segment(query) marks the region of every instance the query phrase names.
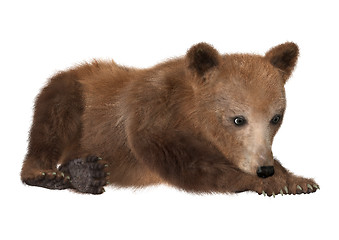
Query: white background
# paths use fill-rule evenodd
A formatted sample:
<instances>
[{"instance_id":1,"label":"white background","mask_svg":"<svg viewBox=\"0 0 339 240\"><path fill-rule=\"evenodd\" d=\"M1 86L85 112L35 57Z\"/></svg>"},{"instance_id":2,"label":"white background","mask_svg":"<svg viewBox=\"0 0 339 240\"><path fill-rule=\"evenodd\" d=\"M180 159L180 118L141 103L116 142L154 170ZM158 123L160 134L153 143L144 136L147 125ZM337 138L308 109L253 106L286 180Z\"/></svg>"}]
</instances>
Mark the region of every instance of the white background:
<instances>
[{"instance_id":1,"label":"white background","mask_svg":"<svg viewBox=\"0 0 339 240\"><path fill-rule=\"evenodd\" d=\"M338 84L338 8L333 1L172 1L95 1L91 2L83 1L29 1L0 1L0 44L1 164L0 182L1 190L0 218L1 223L0 239L246 239L298 239L315 238L338 239L338 193L339 189L338 172L338 116L339 91ZM149 67L170 57L183 55L191 45L201 41L212 43L221 53L244 52L264 54L269 48L286 41L294 41L299 45L301 53L296 70L286 86L288 105L284 123L274 142L273 151L286 167L298 174L309 177L314 177L322 189L315 194L296 196L278 196L274 199L250 193L231 195L220 194L199 196L185 193L165 186L154 187L139 191L128 189L107 189L106 193L100 196L82 195L67 191L53 191L40 188L24 186L20 181L19 173L26 150L28 133L32 119L32 109L35 97L48 78L58 71L93 58L108 59L113 58L117 63L137 67Z\"/></svg>"}]
</instances>

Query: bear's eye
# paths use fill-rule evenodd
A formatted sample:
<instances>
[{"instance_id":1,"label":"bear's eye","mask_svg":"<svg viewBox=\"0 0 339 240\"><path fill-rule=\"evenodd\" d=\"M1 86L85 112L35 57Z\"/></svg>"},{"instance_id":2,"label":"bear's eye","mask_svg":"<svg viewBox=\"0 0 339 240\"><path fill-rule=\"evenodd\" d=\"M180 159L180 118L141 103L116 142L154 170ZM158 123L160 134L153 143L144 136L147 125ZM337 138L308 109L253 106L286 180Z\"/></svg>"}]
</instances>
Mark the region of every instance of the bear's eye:
<instances>
[{"instance_id":1,"label":"bear's eye","mask_svg":"<svg viewBox=\"0 0 339 240\"><path fill-rule=\"evenodd\" d=\"M235 125L239 126L243 126L242 125L246 124L247 121L246 121L245 117L241 116L238 116L233 119Z\"/></svg>"},{"instance_id":2,"label":"bear's eye","mask_svg":"<svg viewBox=\"0 0 339 240\"><path fill-rule=\"evenodd\" d=\"M280 121L282 116L278 114L276 115L272 118L270 122L272 123L270 124L278 124Z\"/></svg>"}]
</instances>

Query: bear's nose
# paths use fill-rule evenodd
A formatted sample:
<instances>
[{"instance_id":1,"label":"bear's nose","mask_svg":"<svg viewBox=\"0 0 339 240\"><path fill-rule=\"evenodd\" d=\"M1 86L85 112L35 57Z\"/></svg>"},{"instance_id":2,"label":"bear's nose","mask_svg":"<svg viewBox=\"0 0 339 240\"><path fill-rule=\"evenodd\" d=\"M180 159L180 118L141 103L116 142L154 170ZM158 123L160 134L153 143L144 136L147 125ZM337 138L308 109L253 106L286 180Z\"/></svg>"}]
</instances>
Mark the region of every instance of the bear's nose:
<instances>
[{"instance_id":1,"label":"bear's nose","mask_svg":"<svg viewBox=\"0 0 339 240\"><path fill-rule=\"evenodd\" d=\"M257 175L262 178L266 178L272 176L274 173L274 167L272 166L260 166L262 167L258 167L257 171Z\"/></svg>"}]
</instances>

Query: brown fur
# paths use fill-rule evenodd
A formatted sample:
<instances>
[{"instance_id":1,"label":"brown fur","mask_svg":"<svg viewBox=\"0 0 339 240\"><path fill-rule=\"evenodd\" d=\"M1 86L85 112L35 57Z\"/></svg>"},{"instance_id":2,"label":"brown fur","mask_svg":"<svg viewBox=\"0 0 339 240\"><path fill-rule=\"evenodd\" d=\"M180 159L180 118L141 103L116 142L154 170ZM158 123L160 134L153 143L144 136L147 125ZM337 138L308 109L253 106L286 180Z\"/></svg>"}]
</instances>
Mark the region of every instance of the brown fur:
<instances>
[{"instance_id":1,"label":"brown fur","mask_svg":"<svg viewBox=\"0 0 339 240\"><path fill-rule=\"evenodd\" d=\"M291 193L314 192L318 187L313 180L296 177L285 169L273 157L271 150L272 141L280 125L270 125L270 120L275 113L283 115L285 108L285 98L284 85L294 69L298 55L298 47L293 43L286 43L271 49L265 56L241 54L221 55L211 46L205 43L200 43L190 48L185 57L174 59L157 65L149 69L138 69L122 67L112 62L95 61L58 74L52 78L37 98L28 152L22 168L21 178L26 184L56 189L72 188L77 191L96 194L103 192L103 187L109 183L119 186L141 187L154 184L166 183L188 191L199 192L239 192L248 190L271 195L281 191ZM271 177L263 179L255 175L259 166L274 166L275 174ZM249 117L247 124L241 127L235 126L232 119L239 114Z\"/></svg>"}]
</instances>

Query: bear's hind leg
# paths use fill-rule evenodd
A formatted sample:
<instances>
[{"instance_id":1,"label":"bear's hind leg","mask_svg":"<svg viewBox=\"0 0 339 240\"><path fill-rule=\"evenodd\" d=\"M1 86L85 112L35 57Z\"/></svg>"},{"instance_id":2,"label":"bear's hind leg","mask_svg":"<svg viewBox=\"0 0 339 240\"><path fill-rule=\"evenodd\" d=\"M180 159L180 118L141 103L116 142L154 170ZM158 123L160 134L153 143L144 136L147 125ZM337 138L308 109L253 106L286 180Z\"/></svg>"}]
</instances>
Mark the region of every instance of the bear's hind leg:
<instances>
[{"instance_id":1,"label":"bear's hind leg","mask_svg":"<svg viewBox=\"0 0 339 240\"><path fill-rule=\"evenodd\" d=\"M68 155L72 151L78 152L77 147L81 138L81 118L83 110L83 106L81 86L77 81L77 76L74 70L60 73L53 77L45 88L41 92L36 100L32 127L30 132L28 152L24 161L21 173L21 180L28 185L38 186L53 189L60 189L71 188L70 180L70 176L58 170L57 165L60 160L64 155Z\"/></svg>"},{"instance_id":2,"label":"bear's hind leg","mask_svg":"<svg viewBox=\"0 0 339 240\"><path fill-rule=\"evenodd\" d=\"M69 175L63 172L58 169L58 161L60 157L60 142L56 139L44 142L35 137L34 134L38 130L33 127L31 131L31 135L29 149L28 153L24 161L21 173L21 178L22 182L28 185L33 186L37 186L46 188L51 189L56 189L60 190L62 189L71 188L70 177ZM39 128L40 130L44 128Z\"/></svg>"},{"instance_id":3,"label":"bear's hind leg","mask_svg":"<svg viewBox=\"0 0 339 240\"><path fill-rule=\"evenodd\" d=\"M42 187L50 189L65 189L71 187L70 182L70 176L58 170L57 165L58 160L60 156L60 143L55 139L49 142L40 141L33 135L38 130L33 127L31 131L31 136L29 148L29 151L24 161L21 173L21 178L22 182L28 185ZM39 128L40 130L44 128Z\"/></svg>"}]
</instances>

